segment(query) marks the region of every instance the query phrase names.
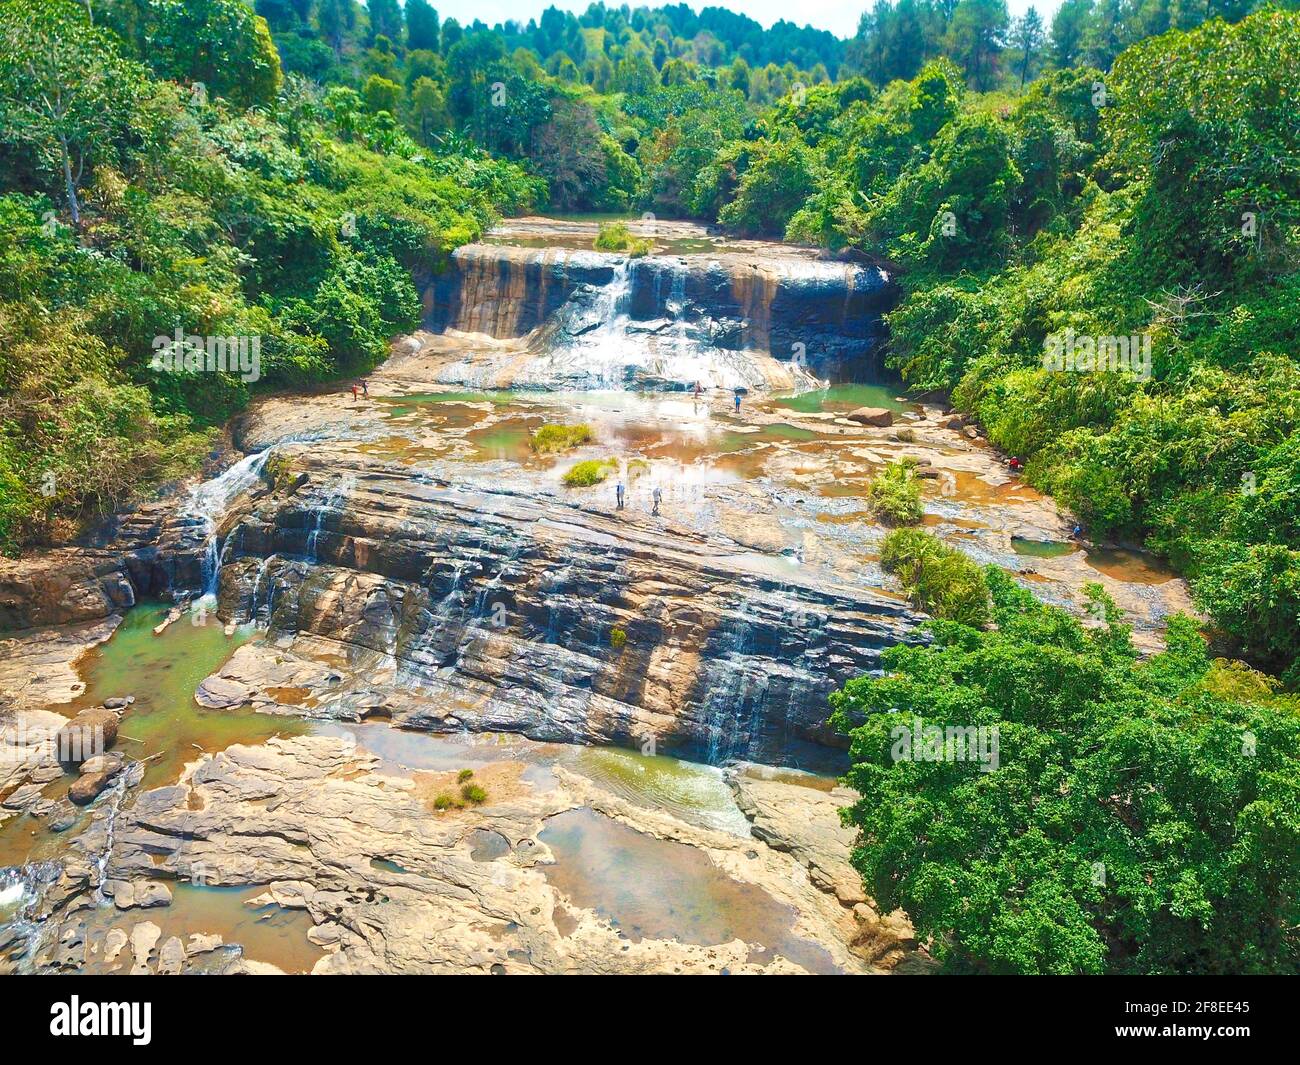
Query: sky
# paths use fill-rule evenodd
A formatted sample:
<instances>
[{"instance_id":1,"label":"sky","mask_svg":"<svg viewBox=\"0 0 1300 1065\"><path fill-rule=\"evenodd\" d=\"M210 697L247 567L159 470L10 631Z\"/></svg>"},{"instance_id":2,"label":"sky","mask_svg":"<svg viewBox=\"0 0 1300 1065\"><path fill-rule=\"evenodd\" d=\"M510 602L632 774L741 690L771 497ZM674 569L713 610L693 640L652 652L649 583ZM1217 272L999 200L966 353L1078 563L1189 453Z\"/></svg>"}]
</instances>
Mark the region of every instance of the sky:
<instances>
[{"instance_id":1,"label":"sky","mask_svg":"<svg viewBox=\"0 0 1300 1065\"><path fill-rule=\"evenodd\" d=\"M688 0L696 11L705 6L721 7L744 13L766 27L781 19L829 30L841 37L850 37L855 33L861 12L869 5L868 0L800 0L796 3L786 0ZM491 25L513 19L523 23L538 16L548 5L579 13L586 9L591 0L430 0L441 17L454 17L464 25L478 18ZM1007 0L1012 17L1019 15L1032 4L1047 24L1061 0ZM632 6L662 7L662 2L626 0ZM616 0L604 0L607 6L617 6Z\"/></svg>"}]
</instances>

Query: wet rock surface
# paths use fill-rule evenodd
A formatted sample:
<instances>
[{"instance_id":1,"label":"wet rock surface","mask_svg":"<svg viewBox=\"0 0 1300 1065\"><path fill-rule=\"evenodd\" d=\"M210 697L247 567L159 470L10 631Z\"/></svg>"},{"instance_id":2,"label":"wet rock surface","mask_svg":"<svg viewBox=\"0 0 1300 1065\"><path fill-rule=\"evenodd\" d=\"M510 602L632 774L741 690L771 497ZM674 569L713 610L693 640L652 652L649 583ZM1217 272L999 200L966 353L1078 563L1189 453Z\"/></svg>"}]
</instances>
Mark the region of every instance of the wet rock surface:
<instances>
[{"instance_id":1,"label":"wet rock surface","mask_svg":"<svg viewBox=\"0 0 1300 1065\"><path fill-rule=\"evenodd\" d=\"M484 242L456 249L449 270L432 280L424 291L425 329L432 334L454 334L459 342L454 349L425 346L425 380L480 387L689 389L697 380L707 387L787 388L820 377L866 379L880 375L881 314L891 307L896 295L888 276L879 268L822 259L805 250L777 244L713 240L703 228L680 223L664 227L650 255L634 258L590 249L598 229L594 223L551 223L536 218L507 222ZM474 336L515 344L474 344Z\"/></svg>"},{"instance_id":2,"label":"wet rock surface","mask_svg":"<svg viewBox=\"0 0 1300 1065\"><path fill-rule=\"evenodd\" d=\"M115 903L136 884L128 905L152 905L139 877L189 879L198 873L208 887L264 885L260 902L307 913L313 924L309 938L324 950L314 972L343 972L509 972L586 973L800 971L782 957L752 960L752 943L710 944L628 938L609 920L573 906L549 885L543 870L555 858L537 837L549 817L574 808L590 809L650 836L699 848L725 874L761 888L797 915L793 932L823 949L844 972L866 972L872 969L849 945L862 924L852 910L807 878L792 875L792 860L761 841L700 829L614 798L567 772L549 789L527 788L515 796L472 809L436 815L421 799L416 782L376 772L376 757L343 739L316 737L272 742L257 748L236 747L201 761L181 784L144 793L122 814L108 868ZM189 961L174 947L157 957L158 925L144 922L130 931L132 972L185 968ZM87 955L98 966L97 944L120 947L123 929L90 934ZM508 845L483 852L484 826ZM105 948L103 964L126 962Z\"/></svg>"}]
</instances>

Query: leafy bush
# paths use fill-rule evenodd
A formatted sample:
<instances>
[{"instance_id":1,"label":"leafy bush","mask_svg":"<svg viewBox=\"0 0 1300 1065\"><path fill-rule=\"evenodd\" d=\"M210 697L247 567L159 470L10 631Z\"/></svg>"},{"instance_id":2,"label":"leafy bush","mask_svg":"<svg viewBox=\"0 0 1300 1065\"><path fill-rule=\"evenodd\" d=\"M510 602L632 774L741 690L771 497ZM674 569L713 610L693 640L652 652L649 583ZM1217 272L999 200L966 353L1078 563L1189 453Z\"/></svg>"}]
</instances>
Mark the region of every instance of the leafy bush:
<instances>
[{"instance_id":1,"label":"leafy bush","mask_svg":"<svg viewBox=\"0 0 1300 1065\"><path fill-rule=\"evenodd\" d=\"M989 614L989 587L983 570L963 553L945 544L938 538L921 530L899 529L891 532L884 538L881 554L881 567L900 579L907 595L917 607L936 617L978 628L987 623Z\"/></svg>"},{"instance_id":2,"label":"leafy bush","mask_svg":"<svg viewBox=\"0 0 1300 1065\"><path fill-rule=\"evenodd\" d=\"M627 644L627 632L621 628L615 627L610 629L610 645L615 650L620 650Z\"/></svg>"},{"instance_id":3,"label":"leafy bush","mask_svg":"<svg viewBox=\"0 0 1300 1065\"><path fill-rule=\"evenodd\" d=\"M575 487L589 487L604 481L609 474L617 469L618 463L616 459L611 458L603 460L587 460L578 463L563 475L562 481L566 486Z\"/></svg>"},{"instance_id":4,"label":"leafy bush","mask_svg":"<svg viewBox=\"0 0 1300 1065\"><path fill-rule=\"evenodd\" d=\"M586 443L593 439L593 434L589 425L585 424L572 425L546 424L540 427L532 434L530 445L533 450L541 454L558 453Z\"/></svg>"},{"instance_id":5,"label":"leafy bush","mask_svg":"<svg viewBox=\"0 0 1300 1065\"><path fill-rule=\"evenodd\" d=\"M594 241L594 246L597 250L623 252L633 257L645 256L653 249L653 242L645 238L638 238L633 235L626 224L621 222L600 223L597 236Z\"/></svg>"},{"instance_id":6,"label":"leafy bush","mask_svg":"<svg viewBox=\"0 0 1300 1065\"><path fill-rule=\"evenodd\" d=\"M891 525L908 525L920 523L923 516L920 482L913 473L912 464L901 461L888 464L873 477L869 487L869 497L873 513L881 522Z\"/></svg>"}]
</instances>

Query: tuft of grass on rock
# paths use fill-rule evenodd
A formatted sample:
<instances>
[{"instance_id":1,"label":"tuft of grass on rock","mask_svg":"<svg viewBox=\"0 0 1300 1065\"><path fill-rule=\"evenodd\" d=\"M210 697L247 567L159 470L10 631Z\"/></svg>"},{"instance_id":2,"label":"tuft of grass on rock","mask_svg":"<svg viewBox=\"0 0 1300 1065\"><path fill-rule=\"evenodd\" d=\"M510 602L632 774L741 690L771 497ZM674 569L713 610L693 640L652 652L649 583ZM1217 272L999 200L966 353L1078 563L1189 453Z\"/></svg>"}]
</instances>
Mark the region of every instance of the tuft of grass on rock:
<instances>
[{"instance_id":1,"label":"tuft of grass on rock","mask_svg":"<svg viewBox=\"0 0 1300 1065\"><path fill-rule=\"evenodd\" d=\"M488 795L485 789L477 784L470 783L466 783L461 786L460 793L462 798L465 802L476 805L486 802Z\"/></svg>"},{"instance_id":2,"label":"tuft of grass on rock","mask_svg":"<svg viewBox=\"0 0 1300 1065\"><path fill-rule=\"evenodd\" d=\"M595 250L623 252L632 257L644 256L652 250L653 242L648 239L635 237L625 222L607 222L600 225L594 244Z\"/></svg>"},{"instance_id":3,"label":"tuft of grass on rock","mask_svg":"<svg viewBox=\"0 0 1300 1065\"><path fill-rule=\"evenodd\" d=\"M463 784L473 778L474 773L472 769L464 768L458 772L457 779L457 784Z\"/></svg>"},{"instance_id":4,"label":"tuft of grass on rock","mask_svg":"<svg viewBox=\"0 0 1300 1065\"><path fill-rule=\"evenodd\" d=\"M884 570L898 577L914 605L935 617L979 628L987 624L990 616L990 589L983 569L962 552L949 546L937 537L918 529L895 529L884 538L881 553L881 565Z\"/></svg>"},{"instance_id":5,"label":"tuft of grass on rock","mask_svg":"<svg viewBox=\"0 0 1300 1065\"><path fill-rule=\"evenodd\" d=\"M869 489L869 499L873 512L879 521L888 525L916 525L922 520L921 488L912 468L912 463L904 461L887 464L872 480Z\"/></svg>"},{"instance_id":6,"label":"tuft of grass on rock","mask_svg":"<svg viewBox=\"0 0 1300 1065\"><path fill-rule=\"evenodd\" d=\"M615 627L610 630L610 643L612 648L616 650L620 650L627 644L627 636L626 631L621 628Z\"/></svg>"},{"instance_id":7,"label":"tuft of grass on rock","mask_svg":"<svg viewBox=\"0 0 1300 1065\"><path fill-rule=\"evenodd\" d=\"M433 803L435 810L444 811L457 805L455 798L451 794L445 793L440 793L433 799Z\"/></svg>"},{"instance_id":8,"label":"tuft of grass on rock","mask_svg":"<svg viewBox=\"0 0 1300 1065\"><path fill-rule=\"evenodd\" d=\"M594 437L591 427L585 423L576 425L544 424L533 433L530 442L531 449L540 454L551 454L563 452L591 441Z\"/></svg>"},{"instance_id":9,"label":"tuft of grass on rock","mask_svg":"<svg viewBox=\"0 0 1300 1065\"><path fill-rule=\"evenodd\" d=\"M618 463L617 459L610 458L603 460L588 460L578 463L563 475L562 481L565 485L571 487L589 487L604 481L610 473L617 469Z\"/></svg>"}]
</instances>

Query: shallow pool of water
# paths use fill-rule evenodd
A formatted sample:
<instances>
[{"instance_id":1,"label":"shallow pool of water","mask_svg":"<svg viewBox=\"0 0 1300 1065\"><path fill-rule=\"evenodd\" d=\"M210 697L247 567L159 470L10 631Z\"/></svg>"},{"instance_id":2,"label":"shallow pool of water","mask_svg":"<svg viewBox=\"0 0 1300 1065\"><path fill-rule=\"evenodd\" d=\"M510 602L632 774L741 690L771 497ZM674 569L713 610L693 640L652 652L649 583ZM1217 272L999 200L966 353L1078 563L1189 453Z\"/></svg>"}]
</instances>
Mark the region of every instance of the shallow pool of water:
<instances>
[{"instance_id":1,"label":"shallow pool of water","mask_svg":"<svg viewBox=\"0 0 1300 1065\"><path fill-rule=\"evenodd\" d=\"M98 705L108 697L134 695L136 701L121 718L117 748L129 758L150 758L141 790L176 781L185 763L235 744L259 744L274 736L303 734L307 726L299 719L258 714L248 710L204 710L193 700L198 684L218 669L242 645L255 635L251 627L243 625L228 637L215 614L187 614L156 637L153 631L170 610L166 604L144 604L130 611L110 640L87 655L78 666L88 688L80 705Z\"/></svg>"},{"instance_id":2,"label":"shallow pool of water","mask_svg":"<svg viewBox=\"0 0 1300 1065\"><path fill-rule=\"evenodd\" d=\"M149 603L131 609L109 641L83 656L77 670L87 685L85 693L69 707L58 708L69 715L84 707L101 705L106 698L133 695L136 701L123 713L115 748L129 760L146 760L145 777L135 793L177 781L186 763L236 744L259 744L274 736L302 734L309 726L299 718L262 715L247 709L205 710L194 701L194 689L254 635L249 626L228 637L214 614L208 613L203 624L191 624L201 615L187 614L156 637L153 631L171 609L167 604ZM0 868L58 855L63 837L48 831L44 822L19 814L0 826ZM46 798L61 798L77 774L69 772L43 789Z\"/></svg>"},{"instance_id":3,"label":"shallow pool of water","mask_svg":"<svg viewBox=\"0 0 1300 1065\"><path fill-rule=\"evenodd\" d=\"M777 406L803 413L843 413L862 407L878 407L901 413L913 409L916 405L897 399L899 386L872 384L837 384L825 389L820 389L789 395L776 396L773 401Z\"/></svg>"},{"instance_id":4,"label":"shallow pool of water","mask_svg":"<svg viewBox=\"0 0 1300 1065\"><path fill-rule=\"evenodd\" d=\"M154 955L170 937L176 936L188 945L190 934L219 935L224 943L242 945L245 958L271 964L289 973L308 973L324 953L306 938L313 922L305 910L290 910L274 905L251 906L247 904L267 891L265 887L210 887L184 883L168 883L174 895L170 906L122 912L106 906L92 912L86 922L97 936L116 926L128 934L138 922L150 921L162 930ZM111 965L98 961L89 971L128 972L132 965L129 944ZM194 960L202 960L203 954L196 954Z\"/></svg>"},{"instance_id":5,"label":"shallow pool of water","mask_svg":"<svg viewBox=\"0 0 1300 1065\"><path fill-rule=\"evenodd\" d=\"M1153 555L1119 548L1088 548L1086 554L1086 561L1089 567L1118 581L1147 585L1163 584L1176 578L1176 574L1158 561Z\"/></svg>"},{"instance_id":6,"label":"shallow pool of water","mask_svg":"<svg viewBox=\"0 0 1300 1065\"><path fill-rule=\"evenodd\" d=\"M756 947L750 960L770 961L777 953L813 972L832 973L838 971L826 949L792 933L796 912L753 885L734 880L718 870L704 853L693 847L644 835L592 810L583 807L551 817L539 837L555 854L556 864L541 867L549 882L576 906L592 910L615 923L630 940L666 939L701 945L717 945L740 939Z\"/></svg>"},{"instance_id":7,"label":"shallow pool of water","mask_svg":"<svg viewBox=\"0 0 1300 1065\"><path fill-rule=\"evenodd\" d=\"M1017 555L1029 557L1046 558L1059 557L1073 553L1079 549L1077 544L1066 541L1042 541L1016 536L1012 536L1011 541L1012 548Z\"/></svg>"},{"instance_id":8,"label":"shallow pool of water","mask_svg":"<svg viewBox=\"0 0 1300 1065\"><path fill-rule=\"evenodd\" d=\"M507 733L467 733L435 734L399 729L377 721L357 724L313 720L310 725L313 734L346 737L379 757L383 772L406 776L413 772L455 772L465 768L478 769L495 762L518 761L527 766L522 778L543 790L556 785L555 767L562 767L637 805L666 811L688 823L748 837L749 824L737 806L719 768L666 756L642 754L639 749L586 746L538 742Z\"/></svg>"}]
</instances>

